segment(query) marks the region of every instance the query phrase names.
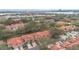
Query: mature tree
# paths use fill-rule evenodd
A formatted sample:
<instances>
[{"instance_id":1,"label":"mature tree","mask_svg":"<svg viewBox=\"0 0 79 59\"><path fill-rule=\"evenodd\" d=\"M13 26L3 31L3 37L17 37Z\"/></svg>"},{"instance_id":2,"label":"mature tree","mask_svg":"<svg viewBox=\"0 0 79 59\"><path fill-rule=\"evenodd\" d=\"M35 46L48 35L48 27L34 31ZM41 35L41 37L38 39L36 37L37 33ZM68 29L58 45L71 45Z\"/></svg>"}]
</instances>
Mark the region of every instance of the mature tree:
<instances>
[{"instance_id":1,"label":"mature tree","mask_svg":"<svg viewBox=\"0 0 79 59\"><path fill-rule=\"evenodd\" d=\"M60 30L56 28L51 28L49 32L50 32L52 38L57 38L55 39L59 38L59 35L64 34L64 31L62 30Z\"/></svg>"}]
</instances>

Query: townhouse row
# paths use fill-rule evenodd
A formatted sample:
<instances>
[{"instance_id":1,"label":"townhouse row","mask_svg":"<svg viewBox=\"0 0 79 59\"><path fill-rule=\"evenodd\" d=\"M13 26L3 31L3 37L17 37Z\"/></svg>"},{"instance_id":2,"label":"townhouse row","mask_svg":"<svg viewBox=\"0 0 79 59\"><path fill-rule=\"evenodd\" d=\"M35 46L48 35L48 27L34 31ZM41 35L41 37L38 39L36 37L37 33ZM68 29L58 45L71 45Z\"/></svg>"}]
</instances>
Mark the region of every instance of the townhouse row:
<instances>
[{"instance_id":1,"label":"townhouse row","mask_svg":"<svg viewBox=\"0 0 79 59\"><path fill-rule=\"evenodd\" d=\"M26 42L30 41L34 42L35 40L39 41L41 39L49 37L50 35L49 31L45 31L41 32L38 32L30 34L23 35L19 37L11 38L7 40L7 45L12 47L15 48L21 45Z\"/></svg>"},{"instance_id":2,"label":"townhouse row","mask_svg":"<svg viewBox=\"0 0 79 59\"><path fill-rule=\"evenodd\" d=\"M52 44L48 45L48 49L53 50L64 50L68 48L70 48L74 46L79 44L79 35L78 37L71 39L70 39L66 41L63 42L59 41L54 43L56 44Z\"/></svg>"}]
</instances>

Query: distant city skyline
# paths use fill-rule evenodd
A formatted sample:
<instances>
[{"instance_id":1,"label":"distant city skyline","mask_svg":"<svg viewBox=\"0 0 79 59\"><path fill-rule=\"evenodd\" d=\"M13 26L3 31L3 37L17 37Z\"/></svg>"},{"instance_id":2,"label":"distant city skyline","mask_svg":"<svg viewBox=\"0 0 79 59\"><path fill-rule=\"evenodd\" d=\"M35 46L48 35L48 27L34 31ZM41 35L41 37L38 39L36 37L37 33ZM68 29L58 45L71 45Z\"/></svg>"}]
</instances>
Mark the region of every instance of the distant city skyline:
<instances>
[{"instance_id":1,"label":"distant city skyline","mask_svg":"<svg viewBox=\"0 0 79 59\"><path fill-rule=\"evenodd\" d=\"M79 0L0 0L0 9L79 9Z\"/></svg>"}]
</instances>

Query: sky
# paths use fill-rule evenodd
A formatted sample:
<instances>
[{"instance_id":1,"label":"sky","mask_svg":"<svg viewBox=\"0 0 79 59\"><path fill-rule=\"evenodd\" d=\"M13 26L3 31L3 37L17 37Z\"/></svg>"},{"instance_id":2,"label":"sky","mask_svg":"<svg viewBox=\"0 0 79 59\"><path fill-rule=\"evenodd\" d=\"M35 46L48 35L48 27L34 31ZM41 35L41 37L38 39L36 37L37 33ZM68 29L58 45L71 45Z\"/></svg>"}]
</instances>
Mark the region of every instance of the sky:
<instances>
[{"instance_id":1,"label":"sky","mask_svg":"<svg viewBox=\"0 0 79 59\"><path fill-rule=\"evenodd\" d=\"M0 9L79 9L79 1L77 0L0 0Z\"/></svg>"}]
</instances>

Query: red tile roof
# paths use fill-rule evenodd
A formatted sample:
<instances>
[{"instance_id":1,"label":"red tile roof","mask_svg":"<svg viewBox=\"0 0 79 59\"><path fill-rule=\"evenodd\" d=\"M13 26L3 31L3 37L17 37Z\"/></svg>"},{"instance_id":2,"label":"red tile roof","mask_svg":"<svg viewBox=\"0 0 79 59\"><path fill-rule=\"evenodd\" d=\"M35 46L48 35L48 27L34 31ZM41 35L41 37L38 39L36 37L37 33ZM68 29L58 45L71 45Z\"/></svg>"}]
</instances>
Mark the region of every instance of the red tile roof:
<instances>
[{"instance_id":1,"label":"red tile roof","mask_svg":"<svg viewBox=\"0 0 79 59\"><path fill-rule=\"evenodd\" d=\"M19 28L23 28L24 26L24 24L22 23L17 23L13 24L7 25L4 27L9 30L11 30L15 29L15 30Z\"/></svg>"},{"instance_id":2,"label":"red tile roof","mask_svg":"<svg viewBox=\"0 0 79 59\"><path fill-rule=\"evenodd\" d=\"M56 44L51 44L54 46L52 46L48 49L55 50L59 50L69 48L71 47L79 44L79 35L78 37L65 41L61 47L60 43Z\"/></svg>"},{"instance_id":3,"label":"red tile roof","mask_svg":"<svg viewBox=\"0 0 79 59\"><path fill-rule=\"evenodd\" d=\"M69 42L73 43L77 41L77 39L75 38L68 40Z\"/></svg>"},{"instance_id":4,"label":"red tile roof","mask_svg":"<svg viewBox=\"0 0 79 59\"><path fill-rule=\"evenodd\" d=\"M25 35L18 37L12 38L7 40L7 44L13 46L11 47L15 47L18 46L18 45L23 43L23 41L27 41L32 40L32 41L37 40L42 38L47 37L49 36L49 32L48 31L44 31L42 32L38 32L30 34Z\"/></svg>"},{"instance_id":5,"label":"red tile roof","mask_svg":"<svg viewBox=\"0 0 79 59\"><path fill-rule=\"evenodd\" d=\"M16 47L18 45L23 43L23 39L22 41L21 37L14 37L16 38L12 38L7 41L7 44L13 46L11 47Z\"/></svg>"},{"instance_id":6,"label":"red tile roof","mask_svg":"<svg viewBox=\"0 0 79 59\"><path fill-rule=\"evenodd\" d=\"M63 28L67 31L76 29L76 27L74 26L66 26Z\"/></svg>"}]
</instances>

